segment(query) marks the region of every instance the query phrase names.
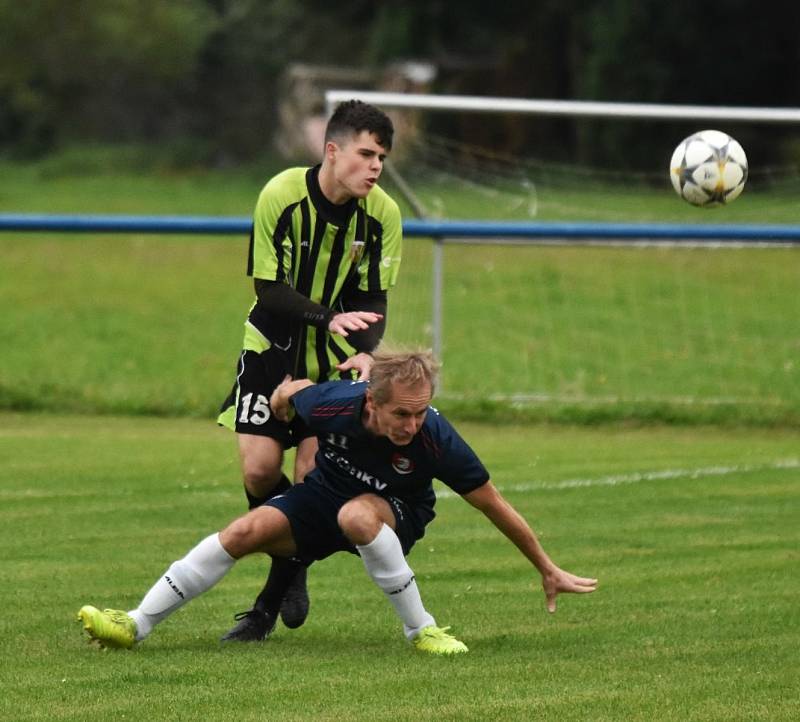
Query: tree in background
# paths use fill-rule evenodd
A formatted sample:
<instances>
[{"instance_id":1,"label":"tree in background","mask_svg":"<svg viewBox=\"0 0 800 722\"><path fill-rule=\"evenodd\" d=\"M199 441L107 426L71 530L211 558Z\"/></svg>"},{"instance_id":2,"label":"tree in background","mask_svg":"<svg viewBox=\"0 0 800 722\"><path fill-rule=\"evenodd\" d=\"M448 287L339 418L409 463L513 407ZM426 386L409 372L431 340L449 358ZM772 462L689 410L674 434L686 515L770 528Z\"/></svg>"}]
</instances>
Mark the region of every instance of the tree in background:
<instances>
[{"instance_id":1,"label":"tree in background","mask_svg":"<svg viewBox=\"0 0 800 722\"><path fill-rule=\"evenodd\" d=\"M188 0L166 3L155 0L77 0L66 3L59 0L31 0L21 3L10 0L0 1L0 143L24 153L42 152L64 137L119 140L156 137L181 125L182 107L192 90L191 84L198 53L213 26L214 17L205 3Z\"/></svg>"},{"instance_id":2,"label":"tree in background","mask_svg":"<svg viewBox=\"0 0 800 722\"><path fill-rule=\"evenodd\" d=\"M292 63L331 65L374 71L399 60L420 59L438 68L434 92L521 97L744 105L795 105L800 94L800 42L800 6L735 0L708 5L686 0L512 0L494 5L489 14L483 1L410 0L404 3L378 3L368 0L333 3L321 0L83 0L30 0L24 3L0 0L0 148L40 153L61 140L165 139L184 136L211 150L216 160L244 160L269 148L275 130L282 72ZM436 119L445 134L505 151L544 155L552 158L632 164L652 153L653 127L637 124L466 115ZM765 143L761 137L739 138L749 147L779 154L778 131ZM659 135L672 138L697 128L675 127Z\"/></svg>"},{"instance_id":3,"label":"tree in background","mask_svg":"<svg viewBox=\"0 0 800 722\"><path fill-rule=\"evenodd\" d=\"M581 20L582 60L575 73L575 97L585 99L713 105L795 106L800 95L800 44L796 41L800 30L800 4L755 3L750 0L729 0L723 3L698 3L693 0L675 0L667 4L654 0L609 0L593 3ZM644 158L653 153L652 138L681 138L699 129L695 123L675 123L666 134L663 124L592 122L582 123L581 154L587 160L612 158L622 147L631 159ZM751 126L726 126L751 151L765 159L784 156L786 150L779 141L797 132L793 129L774 127L767 133ZM667 146L658 152L669 153L673 149Z\"/></svg>"}]
</instances>

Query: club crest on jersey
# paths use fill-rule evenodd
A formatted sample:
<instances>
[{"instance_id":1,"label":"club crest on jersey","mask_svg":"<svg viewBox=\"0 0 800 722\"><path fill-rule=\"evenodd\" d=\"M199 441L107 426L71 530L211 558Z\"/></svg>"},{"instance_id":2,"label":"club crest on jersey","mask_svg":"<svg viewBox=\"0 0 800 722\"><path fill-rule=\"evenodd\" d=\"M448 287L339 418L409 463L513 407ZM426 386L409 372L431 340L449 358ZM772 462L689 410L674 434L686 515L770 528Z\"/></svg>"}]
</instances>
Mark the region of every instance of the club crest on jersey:
<instances>
[{"instance_id":1,"label":"club crest on jersey","mask_svg":"<svg viewBox=\"0 0 800 722\"><path fill-rule=\"evenodd\" d=\"M394 453L391 460L392 468L399 474L404 475L412 473L415 467L412 460L398 453Z\"/></svg>"},{"instance_id":2,"label":"club crest on jersey","mask_svg":"<svg viewBox=\"0 0 800 722\"><path fill-rule=\"evenodd\" d=\"M358 263L363 255L365 246L365 242L362 240L354 240L351 247L350 252L350 257L351 263Z\"/></svg>"}]
</instances>

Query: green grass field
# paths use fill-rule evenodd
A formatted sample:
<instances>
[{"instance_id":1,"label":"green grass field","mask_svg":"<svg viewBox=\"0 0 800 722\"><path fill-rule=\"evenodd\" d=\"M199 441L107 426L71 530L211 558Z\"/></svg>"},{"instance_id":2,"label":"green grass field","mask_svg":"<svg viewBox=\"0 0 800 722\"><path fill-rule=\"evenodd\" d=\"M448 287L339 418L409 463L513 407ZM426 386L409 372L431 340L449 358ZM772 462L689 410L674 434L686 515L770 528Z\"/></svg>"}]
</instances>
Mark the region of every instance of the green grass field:
<instances>
[{"instance_id":1,"label":"green grass field","mask_svg":"<svg viewBox=\"0 0 800 722\"><path fill-rule=\"evenodd\" d=\"M2 689L0 717L5 720L410 720L607 720L788 721L798 719L799 578L796 572L800 542L800 435L797 431L545 426L501 427L466 423L460 428L485 461L500 489L531 521L553 558L570 570L601 579L595 595L561 597L557 614L547 615L535 572L492 526L458 498L444 494L437 506L439 516L410 557L428 607L471 647L468 656L450 660L423 658L405 643L389 606L353 556L339 555L315 566L310 576L312 612L307 624L296 632L280 627L264 645L225 647L217 641L259 587L266 566L260 558L244 559L218 586L171 617L133 652L101 652L87 645L73 616L83 603L130 609L171 561L243 510L233 438L207 421L1 413L0 418L0 532L2 543Z\"/></svg>"},{"instance_id":2,"label":"green grass field","mask_svg":"<svg viewBox=\"0 0 800 722\"><path fill-rule=\"evenodd\" d=\"M508 405L491 403L492 394L521 401L514 413L524 418L593 421L603 418L800 426L800 330L800 271L796 248L770 249L557 248L449 246L444 253L443 405L475 417L504 417ZM4 311L0 331L0 409L211 416L229 387L252 289L245 273L247 238L237 237L1 233L0 304ZM0 210L20 212L246 215L270 169L178 170L118 149L107 157L98 149L86 149L25 166L0 164ZM795 220L785 194L748 193L729 208L703 212L677 200L669 188L589 195L587 187L563 208L547 210L547 189L541 190L542 218L583 218L576 209L597 210L599 219L616 207L620 220L783 222ZM427 238L406 239L401 280L391 296L388 337L404 343L431 344L432 244ZM570 196L561 188L548 191L566 202ZM492 340L476 347L475 337ZM498 363L497 347L506 349Z\"/></svg>"},{"instance_id":3,"label":"green grass field","mask_svg":"<svg viewBox=\"0 0 800 722\"><path fill-rule=\"evenodd\" d=\"M461 659L420 658L404 641L388 604L368 580L358 559L342 554L312 568L312 615L300 630L279 629L263 646L223 647L217 641L259 588L267 565L259 558L243 560L219 586L172 617L133 653L102 653L86 645L74 616L81 604L131 608L172 560L245 509L233 437L211 421L230 384L252 291L244 272L247 238L26 234L0 233L0 567L1 720L444 720L795 721L799 715L800 381L800 270L794 249L733 251L589 248L446 248L445 253L445 323L442 410L453 413L506 495L530 520L555 560L572 571L601 579L597 594L562 598L556 616L547 615L535 573L505 539L460 499L442 493L436 521L410 557L427 604L472 650ZM0 162L0 212L248 215L269 169L190 170L133 150L82 149L24 167ZM665 220L684 222L796 223L796 194L749 193L724 212L691 210L666 191L600 198L578 188L538 196L542 219ZM390 308L389 336L396 341L430 344L432 251L427 239L409 239ZM624 218L609 218L613 199Z\"/></svg>"},{"instance_id":4,"label":"green grass field","mask_svg":"<svg viewBox=\"0 0 800 722\"><path fill-rule=\"evenodd\" d=\"M795 249L751 250L575 248L449 248L445 250L445 278L443 403L471 405L471 412L504 417L508 405L492 409L482 405L491 394L533 398L524 412L537 418L622 418L800 425L800 327L800 272ZM211 416L231 385L246 312L252 300L251 284L244 274L246 240L237 238L138 236L54 236L11 234L0 236L4 262L0 267L0 347L0 407L9 409ZM425 239L408 240L401 281L390 297L389 336L399 341L430 344L431 246ZM475 346L476 336L492 342ZM496 348L506 349L499 361Z\"/></svg>"}]
</instances>

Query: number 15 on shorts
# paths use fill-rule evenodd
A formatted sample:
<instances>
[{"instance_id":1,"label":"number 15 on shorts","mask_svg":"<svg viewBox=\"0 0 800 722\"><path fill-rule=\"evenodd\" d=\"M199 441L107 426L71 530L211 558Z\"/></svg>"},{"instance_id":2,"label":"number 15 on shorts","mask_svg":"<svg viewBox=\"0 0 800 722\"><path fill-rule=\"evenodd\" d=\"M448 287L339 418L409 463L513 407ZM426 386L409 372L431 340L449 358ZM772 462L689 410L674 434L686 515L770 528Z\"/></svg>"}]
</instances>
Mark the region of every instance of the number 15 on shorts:
<instances>
[{"instance_id":1,"label":"number 15 on shorts","mask_svg":"<svg viewBox=\"0 0 800 722\"><path fill-rule=\"evenodd\" d=\"M271 412L268 404L268 400L263 394L258 394L253 402L254 393L248 393L240 399L240 411L238 419L240 423L249 423L257 425L262 425L270 418Z\"/></svg>"}]
</instances>

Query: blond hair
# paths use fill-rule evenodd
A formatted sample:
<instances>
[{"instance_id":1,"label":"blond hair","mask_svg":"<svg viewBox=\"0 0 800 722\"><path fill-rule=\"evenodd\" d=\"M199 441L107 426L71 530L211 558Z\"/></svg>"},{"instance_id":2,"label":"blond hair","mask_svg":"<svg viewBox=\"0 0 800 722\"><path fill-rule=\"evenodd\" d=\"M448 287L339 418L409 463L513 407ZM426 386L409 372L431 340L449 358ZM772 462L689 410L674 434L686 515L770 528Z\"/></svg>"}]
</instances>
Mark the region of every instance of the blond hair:
<instances>
[{"instance_id":1,"label":"blond hair","mask_svg":"<svg viewBox=\"0 0 800 722\"><path fill-rule=\"evenodd\" d=\"M396 350L387 348L382 345L379 350L374 353L374 363L371 370L369 385L372 397L377 405L385 403L391 398L393 383L399 383L410 386L417 386L421 384L428 384L433 395L440 365L430 350Z\"/></svg>"}]
</instances>

